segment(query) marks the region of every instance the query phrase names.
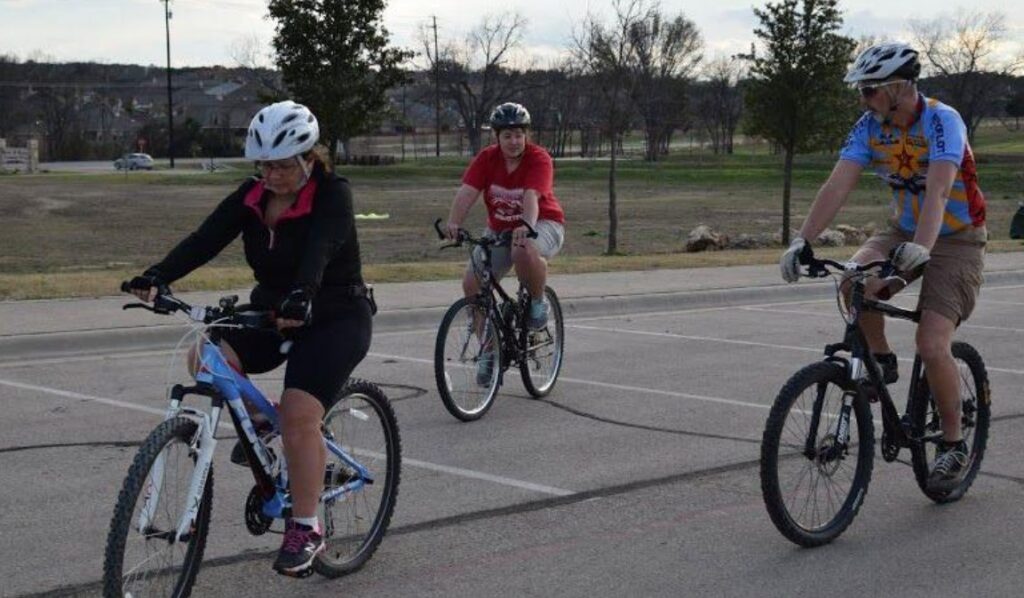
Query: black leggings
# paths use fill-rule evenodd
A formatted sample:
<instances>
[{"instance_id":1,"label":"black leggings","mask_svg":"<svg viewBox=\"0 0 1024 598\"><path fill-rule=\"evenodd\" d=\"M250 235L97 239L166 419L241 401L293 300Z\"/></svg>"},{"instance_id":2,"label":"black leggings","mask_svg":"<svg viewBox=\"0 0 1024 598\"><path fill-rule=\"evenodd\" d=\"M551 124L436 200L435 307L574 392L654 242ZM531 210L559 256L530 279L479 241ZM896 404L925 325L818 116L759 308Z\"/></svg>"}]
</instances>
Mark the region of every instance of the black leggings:
<instances>
[{"instance_id":1,"label":"black leggings","mask_svg":"<svg viewBox=\"0 0 1024 598\"><path fill-rule=\"evenodd\" d=\"M363 299L358 299L329 314L319 314L312 324L291 334L293 343L287 355L281 354L280 347L286 338L274 330L226 330L221 337L237 353L245 374L258 374L272 370L287 360L284 388L302 390L316 397L326 407L342 387L358 364L368 352L372 333L372 319L368 302Z\"/></svg>"}]
</instances>

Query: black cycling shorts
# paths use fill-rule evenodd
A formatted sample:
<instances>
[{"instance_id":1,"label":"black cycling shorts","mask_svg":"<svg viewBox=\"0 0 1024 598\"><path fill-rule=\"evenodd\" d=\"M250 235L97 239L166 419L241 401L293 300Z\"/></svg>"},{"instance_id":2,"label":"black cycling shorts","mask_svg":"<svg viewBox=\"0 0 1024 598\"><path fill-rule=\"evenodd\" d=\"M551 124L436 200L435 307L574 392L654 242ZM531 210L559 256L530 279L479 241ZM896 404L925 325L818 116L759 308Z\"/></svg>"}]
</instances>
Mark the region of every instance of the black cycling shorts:
<instances>
[{"instance_id":1,"label":"black cycling shorts","mask_svg":"<svg viewBox=\"0 0 1024 598\"><path fill-rule=\"evenodd\" d=\"M316 397L326 408L348 379L355 368L368 352L372 331L372 320L369 303L361 298L353 301L343 309L334 310L328 315L315 319L311 325L288 333L294 342L286 356L279 351L286 338L274 330L228 329L220 335L239 357L245 374L258 374L270 371L287 361L283 388L302 390Z\"/></svg>"}]
</instances>

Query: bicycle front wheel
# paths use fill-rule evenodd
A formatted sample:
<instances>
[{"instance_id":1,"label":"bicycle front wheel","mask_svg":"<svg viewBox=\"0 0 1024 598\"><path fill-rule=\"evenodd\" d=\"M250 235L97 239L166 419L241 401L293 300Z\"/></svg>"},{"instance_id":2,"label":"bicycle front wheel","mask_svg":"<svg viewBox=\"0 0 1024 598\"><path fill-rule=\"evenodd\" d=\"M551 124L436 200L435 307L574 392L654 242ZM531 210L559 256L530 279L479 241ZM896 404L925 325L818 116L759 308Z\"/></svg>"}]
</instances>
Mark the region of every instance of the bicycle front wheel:
<instances>
[{"instance_id":1,"label":"bicycle front wheel","mask_svg":"<svg viewBox=\"0 0 1024 598\"><path fill-rule=\"evenodd\" d=\"M375 552L389 525L397 499L400 474L401 444L398 426L392 407L385 394L374 384L361 380L350 380L328 408L323 421L323 434L367 470L370 477L362 487L320 504L326 548L315 560L313 566L315 571L328 577L338 577L359 570ZM358 473L329 450L325 475L325 492L355 480Z\"/></svg>"},{"instance_id":2,"label":"bicycle front wheel","mask_svg":"<svg viewBox=\"0 0 1024 598\"><path fill-rule=\"evenodd\" d=\"M873 467L873 433L870 408L866 401L855 397L847 417L843 416L844 396L851 390L844 369L835 363L819 362L803 368L786 383L773 404L763 436L760 468L763 499L773 523L786 538L801 546L812 547L828 543L840 535L854 519L866 493Z\"/></svg>"},{"instance_id":3,"label":"bicycle front wheel","mask_svg":"<svg viewBox=\"0 0 1024 598\"><path fill-rule=\"evenodd\" d=\"M190 595L201 563L210 522L213 487L213 468L209 471L197 516L185 541L176 540L179 523L189 504L189 491L198 454L198 424L194 421L181 416L163 422L150 434L137 453L120 492L111 523L105 553L103 586L105 597L148 596L157 595L184 598ZM155 491L159 497L155 500L148 500Z\"/></svg>"},{"instance_id":4,"label":"bicycle front wheel","mask_svg":"<svg viewBox=\"0 0 1024 598\"><path fill-rule=\"evenodd\" d=\"M523 328L521 345L523 353L520 363L520 371L525 388L533 397L540 398L549 394L554 386L561 369L564 350L564 327L562 310L556 293L549 287L545 287L545 294L548 307L548 321L544 329L536 331Z\"/></svg>"},{"instance_id":5,"label":"bicycle front wheel","mask_svg":"<svg viewBox=\"0 0 1024 598\"><path fill-rule=\"evenodd\" d=\"M921 439L911 444L911 455L916 480L923 493L938 504L959 500L967 492L977 475L986 449L990 419L990 406L989 385L986 368L981 357L973 347L964 342L953 342L952 353L957 367L958 389L961 406L961 432L969 450L969 461L960 483L953 490L940 491L928 488L929 465L934 462L939 442L942 438L941 420L925 375L918 382L919 394L912 403L910 411L913 434Z\"/></svg>"},{"instance_id":6,"label":"bicycle front wheel","mask_svg":"<svg viewBox=\"0 0 1024 598\"><path fill-rule=\"evenodd\" d=\"M483 416L491 406L497 393L502 365L499 338L486 309L463 297L455 302L448 310L442 320L436 341L434 359L435 377L439 393L446 408L453 416L463 421L473 421Z\"/></svg>"}]
</instances>

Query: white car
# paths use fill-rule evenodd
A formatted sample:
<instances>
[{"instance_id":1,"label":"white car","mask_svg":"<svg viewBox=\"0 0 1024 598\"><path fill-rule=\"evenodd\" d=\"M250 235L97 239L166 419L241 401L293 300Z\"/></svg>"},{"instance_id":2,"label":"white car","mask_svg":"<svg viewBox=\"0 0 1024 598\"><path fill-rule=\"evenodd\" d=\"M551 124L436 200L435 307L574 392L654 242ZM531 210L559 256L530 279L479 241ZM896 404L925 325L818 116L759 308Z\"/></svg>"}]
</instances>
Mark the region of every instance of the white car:
<instances>
[{"instance_id":1,"label":"white car","mask_svg":"<svg viewBox=\"0 0 1024 598\"><path fill-rule=\"evenodd\" d=\"M154 166L154 160L149 154L141 153L129 153L114 161L114 167L118 170L135 170L139 169L152 170Z\"/></svg>"}]
</instances>

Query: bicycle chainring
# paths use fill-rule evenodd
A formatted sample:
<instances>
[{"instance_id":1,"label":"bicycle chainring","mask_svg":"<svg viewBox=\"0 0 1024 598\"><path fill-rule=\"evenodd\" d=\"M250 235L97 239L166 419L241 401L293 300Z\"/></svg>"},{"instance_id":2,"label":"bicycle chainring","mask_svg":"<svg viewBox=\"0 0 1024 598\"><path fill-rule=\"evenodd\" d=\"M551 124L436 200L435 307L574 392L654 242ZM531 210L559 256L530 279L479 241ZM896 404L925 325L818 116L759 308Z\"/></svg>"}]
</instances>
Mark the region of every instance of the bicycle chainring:
<instances>
[{"instance_id":1,"label":"bicycle chainring","mask_svg":"<svg viewBox=\"0 0 1024 598\"><path fill-rule=\"evenodd\" d=\"M245 522L247 530L254 536L259 536L265 534L269 529L273 521L273 519L265 515L262 510L264 503L262 492L258 486L254 486L247 497L245 508Z\"/></svg>"},{"instance_id":2,"label":"bicycle chainring","mask_svg":"<svg viewBox=\"0 0 1024 598\"><path fill-rule=\"evenodd\" d=\"M887 462L893 462L897 459L901 447L899 445L892 437L892 435L886 432L883 432L881 440L881 452L883 459Z\"/></svg>"}]
</instances>

